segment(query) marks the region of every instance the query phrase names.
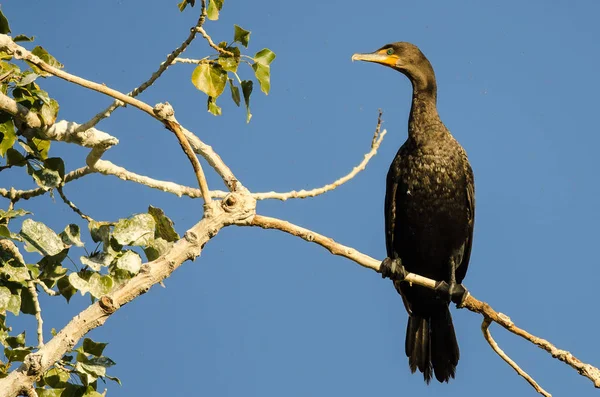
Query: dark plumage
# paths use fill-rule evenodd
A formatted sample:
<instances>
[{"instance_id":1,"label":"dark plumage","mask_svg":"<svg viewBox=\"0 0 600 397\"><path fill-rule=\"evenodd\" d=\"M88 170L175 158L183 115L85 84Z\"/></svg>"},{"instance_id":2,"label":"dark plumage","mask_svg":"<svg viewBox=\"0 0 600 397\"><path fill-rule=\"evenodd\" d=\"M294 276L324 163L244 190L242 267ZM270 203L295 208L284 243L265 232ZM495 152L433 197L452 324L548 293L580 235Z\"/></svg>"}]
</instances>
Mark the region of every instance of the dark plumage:
<instances>
[{"instance_id":1,"label":"dark plumage","mask_svg":"<svg viewBox=\"0 0 600 397\"><path fill-rule=\"evenodd\" d=\"M436 108L437 88L433 67L417 47L409 43L399 42L385 46L371 54L355 54L352 59L379 63L390 67L406 75L412 83L413 93L408 129L408 139L399 150L391 165L387 176L385 204L385 224L387 256L392 259L400 258L407 271L450 284L461 283L466 273L471 251L474 220L474 178L466 153L441 121ZM437 295L435 291L401 282L394 282L395 287L402 297L409 315L405 347L412 373L419 369L428 383L434 373L437 380L441 382L454 378L459 356L459 350L449 309L449 301Z\"/></svg>"}]
</instances>

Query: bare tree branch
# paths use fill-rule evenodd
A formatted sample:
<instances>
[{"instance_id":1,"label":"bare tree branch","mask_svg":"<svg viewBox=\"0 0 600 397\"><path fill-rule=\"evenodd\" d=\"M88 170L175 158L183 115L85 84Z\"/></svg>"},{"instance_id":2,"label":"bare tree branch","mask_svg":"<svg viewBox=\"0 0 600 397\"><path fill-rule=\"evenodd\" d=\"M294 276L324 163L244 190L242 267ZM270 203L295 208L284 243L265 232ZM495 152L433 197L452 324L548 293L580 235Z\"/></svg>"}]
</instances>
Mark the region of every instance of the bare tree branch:
<instances>
[{"instance_id":1,"label":"bare tree branch","mask_svg":"<svg viewBox=\"0 0 600 397\"><path fill-rule=\"evenodd\" d=\"M68 206L76 213L82 218L87 221L90 222L95 221L91 217L85 214L72 202L67 198L63 191L63 187L58 187L57 190L64 203Z\"/></svg>"},{"instance_id":2,"label":"bare tree branch","mask_svg":"<svg viewBox=\"0 0 600 397\"><path fill-rule=\"evenodd\" d=\"M157 71L153 73L149 79L129 93L127 95L135 97L144 91L149 87L166 71L168 67L172 65L177 57L186 50L195 38L197 34L196 27L202 26L206 18L206 14L201 12L201 14L196 25L190 29L190 33L181 45L168 55L165 61L161 63ZM93 118L82 126L82 128L87 129L94 126L103 119L109 117L113 111L123 104L120 100L115 100L108 108L98 114Z\"/></svg>"},{"instance_id":3,"label":"bare tree branch","mask_svg":"<svg viewBox=\"0 0 600 397\"><path fill-rule=\"evenodd\" d=\"M185 233L184 237L175 243L169 251L154 261L144 264L138 274L114 291L104 296L97 302L91 305L76 316L54 337L36 352L28 355L21 366L0 380L0 397L14 397L35 381L67 352L73 348L83 336L91 330L104 324L109 317L121 307L140 295L148 291L150 287L162 281L186 261L198 257L204 245L225 226L232 224L247 224L254 214L256 202L251 197L233 193L221 201L213 201L206 205L205 217Z\"/></svg>"},{"instance_id":4,"label":"bare tree branch","mask_svg":"<svg viewBox=\"0 0 600 397\"><path fill-rule=\"evenodd\" d=\"M198 32L205 38L209 45L211 47L220 53L228 56L233 57L234 55L233 53L220 47L214 43L212 39L207 33L201 26L197 26L199 27L196 27L196 31Z\"/></svg>"},{"instance_id":5,"label":"bare tree branch","mask_svg":"<svg viewBox=\"0 0 600 397\"><path fill-rule=\"evenodd\" d=\"M335 181L322 187L309 190L292 191L284 193L274 192L274 191L262 193L253 193L253 197L258 200L272 199L276 199L284 201L291 198L303 198L314 197L335 189L355 177L359 172L364 170L370 160L376 153L387 131L383 130L377 138L378 130L375 136L371 149L364 157L360 164L353 168L351 172Z\"/></svg>"},{"instance_id":6,"label":"bare tree branch","mask_svg":"<svg viewBox=\"0 0 600 397\"><path fill-rule=\"evenodd\" d=\"M200 163L189 142L184 134L181 126L177 121L175 117L173 108L167 103L156 105L155 112L163 121L168 129L175 134L184 152L187 156L193 167L205 204L209 204L211 202L211 198L206 179Z\"/></svg>"},{"instance_id":7,"label":"bare tree branch","mask_svg":"<svg viewBox=\"0 0 600 397\"><path fill-rule=\"evenodd\" d=\"M551 354L555 358L566 363L576 370L581 375L591 380L597 388L600 387L600 369L588 364L583 363L566 350L560 350L548 341L535 336L520 328L516 327L509 317L492 309L490 305L469 295L460 307L482 315L490 321L497 323L516 335L520 336ZM352 248L337 243L332 239L288 222L279 219L256 215L248 226L258 226L263 228L280 230L314 243L321 245L335 255L339 255L352 260L364 267L380 272L380 261L359 252ZM435 290L437 281L408 272L403 281L409 283L418 285Z\"/></svg>"},{"instance_id":8,"label":"bare tree branch","mask_svg":"<svg viewBox=\"0 0 600 397\"><path fill-rule=\"evenodd\" d=\"M521 376L539 393L547 397L553 397L549 393L539 386L539 384L529 375L516 364L498 345L493 338L489 330L489 327L492 321L488 318L484 318L481 328L485 339L493 350L506 362Z\"/></svg>"},{"instance_id":9,"label":"bare tree branch","mask_svg":"<svg viewBox=\"0 0 600 397\"><path fill-rule=\"evenodd\" d=\"M39 188L28 190L24 190L8 189L0 188L0 196L1 196L14 201L17 201L21 199L28 200L28 199L42 195L48 192L45 188ZM94 171L88 167L81 167L66 174L63 181L63 184L67 183L80 178L86 175L93 173Z\"/></svg>"},{"instance_id":10,"label":"bare tree branch","mask_svg":"<svg viewBox=\"0 0 600 397\"><path fill-rule=\"evenodd\" d=\"M44 344L43 333L43 321L41 313L41 308L39 302L39 297L33 280L28 280L27 285L28 289L33 298L35 316L37 323L37 328L38 348L42 348Z\"/></svg>"},{"instance_id":11,"label":"bare tree branch","mask_svg":"<svg viewBox=\"0 0 600 397\"><path fill-rule=\"evenodd\" d=\"M50 296L59 296L60 294L60 293L47 287L45 283L39 280L34 280L34 283L38 285Z\"/></svg>"}]
</instances>

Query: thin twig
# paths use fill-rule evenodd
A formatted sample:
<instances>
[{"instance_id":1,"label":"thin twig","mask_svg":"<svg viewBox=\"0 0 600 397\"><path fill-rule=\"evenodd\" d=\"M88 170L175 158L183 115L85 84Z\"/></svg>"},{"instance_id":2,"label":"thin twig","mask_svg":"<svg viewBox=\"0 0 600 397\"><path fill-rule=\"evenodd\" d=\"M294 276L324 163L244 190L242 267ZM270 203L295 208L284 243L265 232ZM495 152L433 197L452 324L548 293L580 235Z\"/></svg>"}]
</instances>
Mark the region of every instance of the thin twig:
<instances>
[{"instance_id":1,"label":"thin twig","mask_svg":"<svg viewBox=\"0 0 600 397\"><path fill-rule=\"evenodd\" d=\"M174 61L174 63L195 64L214 63L216 62L211 60L205 59L201 59L181 58L177 58Z\"/></svg>"},{"instance_id":2,"label":"thin twig","mask_svg":"<svg viewBox=\"0 0 600 397\"><path fill-rule=\"evenodd\" d=\"M195 26L190 29L190 33L181 45L168 55L165 61L161 63L157 71L156 70L148 80L127 94L132 97L135 97L141 93L149 87L166 71L168 67L172 65L178 56L185 51L195 38L197 34L196 27L202 26L205 20L205 16L202 12ZM123 104L120 100L115 100L109 107L95 116L89 121L83 124L86 129L94 126L103 119L109 117L113 111Z\"/></svg>"},{"instance_id":3,"label":"thin twig","mask_svg":"<svg viewBox=\"0 0 600 397\"><path fill-rule=\"evenodd\" d=\"M330 184L321 187L308 190L292 191L283 193L277 192L253 193L253 197L258 200L272 199L276 199L284 201L293 198L303 198L314 197L335 189L353 178L360 172L364 170L370 160L377 152L383 139L387 132L385 129L379 134L377 129L376 135L379 135L378 137L372 144L371 149L364 157L360 164L353 168L351 172Z\"/></svg>"},{"instance_id":4,"label":"thin twig","mask_svg":"<svg viewBox=\"0 0 600 397\"><path fill-rule=\"evenodd\" d=\"M63 191L62 185L56 189L58 192L63 201L76 213L82 218L87 221L89 222L93 222L95 220L89 216L85 214L72 202L67 198Z\"/></svg>"},{"instance_id":5,"label":"thin twig","mask_svg":"<svg viewBox=\"0 0 600 397\"><path fill-rule=\"evenodd\" d=\"M502 313L497 312L488 304L478 300L471 296L468 296L462 306L471 311L482 314L483 316L500 325L510 332L523 338L549 353L553 357L569 365L581 375L591 380L596 388L600 388L600 369L589 364L584 363L567 351L558 348L548 341L532 334L516 326L509 317Z\"/></svg>"},{"instance_id":6,"label":"thin twig","mask_svg":"<svg viewBox=\"0 0 600 397\"><path fill-rule=\"evenodd\" d=\"M29 280L27 283L28 289L31 294L33 298L34 308L35 312L35 316L37 323L38 348L44 347L43 330L43 321L41 313L41 308L39 302L39 297L33 280Z\"/></svg>"},{"instance_id":7,"label":"thin twig","mask_svg":"<svg viewBox=\"0 0 600 397\"><path fill-rule=\"evenodd\" d=\"M211 47L220 53L231 57L235 56L233 53L220 47L214 43L212 39L204 29L200 26L196 27L196 29L197 33L198 32L205 38L209 45Z\"/></svg>"},{"instance_id":8,"label":"thin twig","mask_svg":"<svg viewBox=\"0 0 600 397\"><path fill-rule=\"evenodd\" d=\"M21 199L28 200L28 199L42 195L49 191L43 188L39 188L28 190L11 190L0 188L0 196L16 201ZM82 167L72 171L65 175L63 183L64 184L80 178L87 175L95 172L88 167Z\"/></svg>"},{"instance_id":9,"label":"thin twig","mask_svg":"<svg viewBox=\"0 0 600 397\"><path fill-rule=\"evenodd\" d=\"M56 296L60 295L60 293L56 291L49 288L43 281L39 280L34 280L34 283L38 285L50 296Z\"/></svg>"},{"instance_id":10,"label":"thin twig","mask_svg":"<svg viewBox=\"0 0 600 397\"><path fill-rule=\"evenodd\" d=\"M552 397L552 395L546 391L529 375L516 364L498 345L493 338L489 330L489 327L492 321L492 320L488 318L484 318L481 327L483 334L485 339L493 350L506 362L522 377L539 393L547 397Z\"/></svg>"},{"instance_id":11,"label":"thin twig","mask_svg":"<svg viewBox=\"0 0 600 397\"><path fill-rule=\"evenodd\" d=\"M576 370L581 375L591 380L597 388L600 387L600 369L588 364L583 363L566 350L560 350L548 341L535 336L520 328L516 327L509 317L492 309L490 305L476 299L472 295L468 295L460 307L482 315L489 320L497 323L513 333L520 336L551 354L555 358L566 363ZM352 248L337 243L332 239L288 222L279 219L256 215L248 226L257 226L268 229L277 229L302 238L307 241L321 245L332 253L352 260L364 267L380 272L380 266L381 262ZM409 283L432 289L436 287L437 281L408 272L403 281Z\"/></svg>"},{"instance_id":12,"label":"thin twig","mask_svg":"<svg viewBox=\"0 0 600 397\"><path fill-rule=\"evenodd\" d=\"M209 204L211 201L210 193L205 176L198 158L194 152L190 143L184 134L182 128L175 118L173 108L168 104L158 104L155 108L155 112L159 118L160 117L167 128L175 134L183 150L193 167L205 204Z\"/></svg>"}]
</instances>

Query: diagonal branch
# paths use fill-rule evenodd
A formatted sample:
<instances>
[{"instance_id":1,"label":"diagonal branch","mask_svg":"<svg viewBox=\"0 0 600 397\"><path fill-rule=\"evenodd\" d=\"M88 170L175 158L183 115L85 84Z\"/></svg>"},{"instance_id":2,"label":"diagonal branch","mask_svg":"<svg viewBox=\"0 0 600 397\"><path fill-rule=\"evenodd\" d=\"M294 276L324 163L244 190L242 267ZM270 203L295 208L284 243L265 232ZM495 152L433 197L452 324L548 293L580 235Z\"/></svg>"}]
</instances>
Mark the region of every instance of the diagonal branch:
<instances>
[{"instance_id":1,"label":"diagonal branch","mask_svg":"<svg viewBox=\"0 0 600 397\"><path fill-rule=\"evenodd\" d=\"M510 332L525 339L551 354L552 356L574 368L579 374L591 380L597 388L600 388L600 369L589 364L583 363L569 352L558 348L546 340L533 335L513 324L509 317L492 309L490 305L477 299L472 296L468 295L460 308L465 308L473 312L481 314L487 320L498 323ZM337 243L332 239L288 222L274 218L256 215L248 226L257 226L267 229L277 229L320 245L329 250L332 254L343 256L354 261L364 267L380 272L380 266L381 262L344 245ZM437 281L408 272L403 281L431 289L435 289Z\"/></svg>"},{"instance_id":2,"label":"diagonal branch","mask_svg":"<svg viewBox=\"0 0 600 397\"><path fill-rule=\"evenodd\" d=\"M334 189L354 178L357 174L365 169L370 160L377 152L383 139L387 132L385 129L379 135L379 128L380 124L379 123L375 134L370 151L366 154L364 156L363 160L346 175L327 185L309 190L292 191L284 193L274 192L274 191L262 193L253 193L253 197L258 200L272 199L276 199L284 201L293 198L301 198L299 199L318 196Z\"/></svg>"},{"instance_id":3,"label":"diagonal branch","mask_svg":"<svg viewBox=\"0 0 600 397\"><path fill-rule=\"evenodd\" d=\"M166 71L168 67L172 65L177 57L186 50L195 38L198 32L197 32L196 27L201 27L204 23L206 17L205 13L201 13L201 14L196 25L190 29L190 33L181 45L168 55L165 61L161 63L157 71L153 73L149 79L129 93L127 95L135 97L144 91L149 87ZM99 113L89 121L83 125L85 129L90 128L94 126L103 119L109 117L114 110L123 105L122 101L115 100L108 108Z\"/></svg>"},{"instance_id":4,"label":"diagonal branch","mask_svg":"<svg viewBox=\"0 0 600 397\"><path fill-rule=\"evenodd\" d=\"M185 233L184 237L175 243L170 250L154 261L143 264L139 273L116 289L85 309L71 320L61 331L37 351L28 355L20 367L12 371L4 378L0 379L0 397L15 397L25 388L30 386L68 351L72 349L89 331L103 325L109 317L122 307L137 297L145 293L154 285L159 283L170 275L185 262L199 256L205 244L227 225L248 223L254 213L256 202L250 197L232 193L222 201L213 201L206 205L211 208L204 212L212 215L205 217Z\"/></svg>"},{"instance_id":5,"label":"diagonal branch","mask_svg":"<svg viewBox=\"0 0 600 397\"><path fill-rule=\"evenodd\" d=\"M539 384L529 375L516 364L498 345L493 338L489 330L489 327L492 321L488 318L484 318L481 327L484 337L492 349L506 362L521 376L539 393L547 397L553 397L549 393L539 386Z\"/></svg>"}]
</instances>

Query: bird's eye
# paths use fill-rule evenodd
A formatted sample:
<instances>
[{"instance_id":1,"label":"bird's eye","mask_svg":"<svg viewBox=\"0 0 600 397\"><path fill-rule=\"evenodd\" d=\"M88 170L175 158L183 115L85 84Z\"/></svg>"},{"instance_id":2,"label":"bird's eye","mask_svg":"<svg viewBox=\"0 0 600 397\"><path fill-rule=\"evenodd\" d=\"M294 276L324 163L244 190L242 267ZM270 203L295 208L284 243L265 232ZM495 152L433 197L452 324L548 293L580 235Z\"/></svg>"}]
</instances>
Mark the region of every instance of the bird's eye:
<instances>
[{"instance_id":1,"label":"bird's eye","mask_svg":"<svg viewBox=\"0 0 600 397\"><path fill-rule=\"evenodd\" d=\"M394 52L395 51L391 48L389 48L386 53L388 54L386 55L392 55Z\"/></svg>"}]
</instances>

